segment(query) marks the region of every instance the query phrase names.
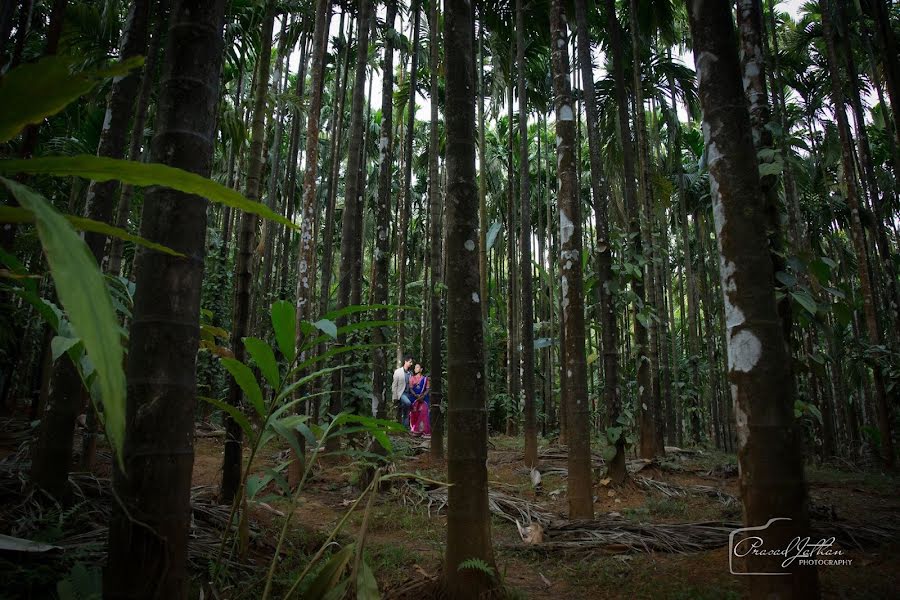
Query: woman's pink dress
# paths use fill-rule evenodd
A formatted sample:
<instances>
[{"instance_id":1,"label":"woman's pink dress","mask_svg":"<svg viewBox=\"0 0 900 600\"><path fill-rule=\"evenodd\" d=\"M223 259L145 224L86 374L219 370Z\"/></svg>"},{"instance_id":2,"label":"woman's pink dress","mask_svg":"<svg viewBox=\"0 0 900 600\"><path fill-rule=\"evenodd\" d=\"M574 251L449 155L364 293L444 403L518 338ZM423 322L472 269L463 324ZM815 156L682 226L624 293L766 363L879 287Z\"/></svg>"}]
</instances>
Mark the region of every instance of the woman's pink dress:
<instances>
[{"instance_id":1,"label":"woman's pink dress","mask_svg":"<svg viewBox=\"0 0 900 600\"><path fill-rule=\"evenodd\" d=\"M414 401L410 414L410 428L412 433L420 435L431 435L429 413L429 394L426 393L422 399L418 399ZM415 375L410 379L410 388L416 396L427 390L428 380L427 376Z\"/></svg>"}]
</instances>

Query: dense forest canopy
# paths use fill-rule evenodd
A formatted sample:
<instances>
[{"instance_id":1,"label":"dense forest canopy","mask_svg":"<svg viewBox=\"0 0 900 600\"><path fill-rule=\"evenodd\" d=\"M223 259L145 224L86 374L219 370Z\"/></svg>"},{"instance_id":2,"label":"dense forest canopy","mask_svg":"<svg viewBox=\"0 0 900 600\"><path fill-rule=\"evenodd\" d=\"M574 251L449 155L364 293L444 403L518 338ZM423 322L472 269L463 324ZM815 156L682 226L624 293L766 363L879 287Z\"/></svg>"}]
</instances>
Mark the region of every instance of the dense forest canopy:
<instances>
[{"instance_id":1,"label":"dense forest canopy","mask_svg":"<svg viewBox=\"0 0 900 600\"><path fill-rule=\"evenodd\" d=\"M516 596L522 583L504 570L512 544L566 557L584 546L601 553L726 551L728 577L737 528L763 528L768 548L837 532L812 485L824 467L837 482L853 471L895 487L900 378L900 185L900 6L890 0L533 0L307 0L7 0L0 7L0 391L2 397L0 559L11 597L103 598ZM377 549L379 509L405 515L422 501L437 505L439 572L414 575L402 585ZM728 580L755 598L849 594L849 583L814 561L785 561L760 553L741 556L739 573L788 573ZM627 529L642 514L618 503L636 491L652 513L660 497L724 503L704 523ZM867 552L900 530L896 519L869 515L834 534L841 551ZM312 526L337 479L344 483L343 514L323 530ZM596 597L622 589L557 588L540 572L548 594ZM663 472L698 473L702 463L717 487L663 476ZM697 587L695 593L719 598L725 587Z\"/></svg>"}]
</instances>

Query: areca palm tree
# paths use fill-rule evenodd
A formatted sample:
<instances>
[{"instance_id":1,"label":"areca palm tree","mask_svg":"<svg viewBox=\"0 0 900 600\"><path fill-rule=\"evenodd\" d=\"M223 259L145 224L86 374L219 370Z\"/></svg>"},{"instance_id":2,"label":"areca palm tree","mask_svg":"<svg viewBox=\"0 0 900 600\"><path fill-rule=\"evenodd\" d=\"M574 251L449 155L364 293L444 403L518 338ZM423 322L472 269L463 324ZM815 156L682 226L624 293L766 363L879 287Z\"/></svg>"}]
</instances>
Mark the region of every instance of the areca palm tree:
<instances>
[{"instance_id":1,"label":"areca palm tree","mask_svg":"<svg viewBox=\"0 0 900 600\"><path fill-rule=\"evenodd\" d=\"M104 596L111 598L157 595L175 599L188 598L187 549L190 518L190 497L196 391L195 368L199 339L200 293L205 249L206 201L162 187L149 190L145 196L141 233L198 260L186 260L149 250L139 251L136 268L137 289L130 338L124 471L115 470L114 487L120 502L114 506L109 531L109 557L104 580ZM212 157L225 8L224 0L176 0L172 9L153 155L156 160L203 175L209 175ZM180 226L170 227L174 218Z\"/></svg>"}]
</instances>

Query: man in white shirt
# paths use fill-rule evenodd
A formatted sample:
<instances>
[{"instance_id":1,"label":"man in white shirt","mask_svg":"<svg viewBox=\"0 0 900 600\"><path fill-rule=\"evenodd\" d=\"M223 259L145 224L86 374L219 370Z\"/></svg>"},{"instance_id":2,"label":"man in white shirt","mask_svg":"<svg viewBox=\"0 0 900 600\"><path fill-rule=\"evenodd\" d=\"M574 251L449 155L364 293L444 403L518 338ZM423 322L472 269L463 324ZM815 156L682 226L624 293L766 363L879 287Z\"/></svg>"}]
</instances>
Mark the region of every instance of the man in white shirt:
<instances>
[{"instance_id":1,"label":"man in white shirt","mask_svg":"<svg viewBox=\"0 0 900 600\"><path fill-rule=\"evenodd\" d=\"M410 390L409 383L413 361L412 356L406 356L402 365L394 371L392 385L392 398L395 402L399 402L399 407L402 413L403 423L405 427L409 427L409 412L413 402L412 394Z\"/></svg>"}]
</instances>

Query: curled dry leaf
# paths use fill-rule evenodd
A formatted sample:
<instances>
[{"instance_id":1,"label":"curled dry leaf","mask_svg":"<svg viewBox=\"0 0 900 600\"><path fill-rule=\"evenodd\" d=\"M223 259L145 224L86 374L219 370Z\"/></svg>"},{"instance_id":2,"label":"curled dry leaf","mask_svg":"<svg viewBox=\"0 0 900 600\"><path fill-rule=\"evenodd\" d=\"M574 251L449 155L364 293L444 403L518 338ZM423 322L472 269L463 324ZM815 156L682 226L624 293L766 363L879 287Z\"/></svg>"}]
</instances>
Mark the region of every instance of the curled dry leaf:
<instances>
[{"instance_id":1,"label":"curled dry leaf","mask_svg":"<svg viewBox=\"0 0 900 600\"><path fill-rule=\"evenodd\" d=\"M538 522L534 522L524 528L517 519L515 522L520 536L526 545L537 545L543 543L543 528Z\"/></svg>"}]
</instances>

